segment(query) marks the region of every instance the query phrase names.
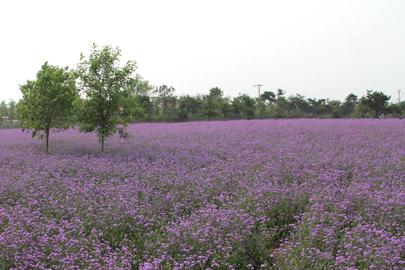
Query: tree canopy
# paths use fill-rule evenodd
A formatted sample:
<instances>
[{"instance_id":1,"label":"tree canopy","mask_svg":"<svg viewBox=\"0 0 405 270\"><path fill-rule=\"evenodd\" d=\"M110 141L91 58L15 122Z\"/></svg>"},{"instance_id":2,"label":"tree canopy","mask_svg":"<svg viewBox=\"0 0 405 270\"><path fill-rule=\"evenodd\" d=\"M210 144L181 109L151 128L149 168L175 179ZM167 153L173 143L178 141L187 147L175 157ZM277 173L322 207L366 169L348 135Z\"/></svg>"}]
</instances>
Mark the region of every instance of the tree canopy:
<instances>
[{"instance_id":1,"label":"tree canopy","mask_svg":"<svg viewBox=\"0 0 405 270\"><path fill-rule=\"evenodd\" d=\"M52 128L61 130L69 127L69 117L73 107L73 101L78 97L75 85L75 80L74 73L67 68L61 68L57 66L53 66L45 62L37 73L36 80L27 81L26 84L20 86L23 97L18 106L18 110L20 125L23 129L31 129L33 137L45 135L46 141L46 150L48 153L49 147L49 135Z\"/></svg>"},{"instance_id":2,"label":"tree canopy","mask_svg":"<svg viewBox=\"0 0 405 270\"><path fill-rule=\"evenodd\" d=\"M84 97L82 109L80 116L80 127L83 132L96 132L101 144L101 151L104 151L104 147L105 139L113 135L119 130L119 126L125 127L131 119L130 114L126 113L129 103L136 107L138 103L127 102L127 99L139 89L133 87L139 84L140 76L135 73L136 65L135 61L128 61L122 66L120 62L121 50L110 46L106 46L99 48L94 44L90 54L87 58L82 54L77 70L79 81L79 89Z\"/></svg>"}]
</instances>

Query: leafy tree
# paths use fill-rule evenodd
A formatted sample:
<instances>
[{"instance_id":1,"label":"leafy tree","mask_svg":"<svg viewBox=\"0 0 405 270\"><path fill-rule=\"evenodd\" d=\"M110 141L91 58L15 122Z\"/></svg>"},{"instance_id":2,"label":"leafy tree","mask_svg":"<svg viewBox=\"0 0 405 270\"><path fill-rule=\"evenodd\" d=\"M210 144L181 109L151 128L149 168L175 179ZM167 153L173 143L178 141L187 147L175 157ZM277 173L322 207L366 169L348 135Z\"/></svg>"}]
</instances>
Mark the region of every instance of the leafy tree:
<instances>
[{"instance_id":1,"label":"leafy tree","mask_svg":"<svg viewBox=\"0 0 405 270\"><path fill-rule=\"evenodd\" d=\"M302 117L309 112L309 105L307 101L306 102L305 97L299 94L294 95L296 96L292 96L288 97L289 109L291 118L292 117Z\"/></svg>"},{"instance_id":2,"label":"leafy tree","mask_svg":"<svg viewBox=\"0 0 405 270\"><path fill-rule=\"evenodd\" d=\"M204 114L207 118L212 119L218 119L223 117L223 113L222 108L224 101L223 93L221 89L217 87L215 87L210 89L210 91L208 95L204 96Z\"/></svg>"},{"instance_id":3,"label":"leafy tree","mask_svg":"<svg viewBox=\"0 0 405 270\"><path fill-rule=\"evenodd\" d=\"M276 96L273 92L269 91L263 91L265 92L260 95L260 99L264 102L273 103L276 101Z\"/></svg>"},{"instance_id":4,"label":"leafy tree","mask_svg":"<svg viewBox=\"0 0 405 270\"><path fill-rule=\"evenodd\" d=\"M11 123L12 122L15 120L16 120L16 114L17 116L16 107L16 102L14 100L10 100L8 104L8 111L7 113L8 119Z\"/></svg>"},{"instance_id":5,"label":"leafy tree","mask_svg":"<svg viewBox=\"0 0 405 270\"><path fill-rule=\"evenodd\" d=\"M120 63L121 49L108 46L99 48L94 44L91 52L87 59L83 54L77 69L80 90L84 96L82 112L80 119L81 130L85 132L96 132L101 146L101 151L104 152L105 139L113 135L120 130L120 125L126 127L131 118L126 112L128 103L126 99L131 96L134 80L140 79L136 73L135 75L136 65L134 61L129 61L121 67Z\"/></svg>"},{"instance_id":6,"label":"leafy tree","mask_svg":"<svg viewBox=\"0 0 405 270\"><path fill-rule=\"evenodd\" d=\"M309 110L313 117L318 117L327 112L328 111L326 107L326 100L324 99L316 99L308 98L309 108Z\"/></svg>"},{"instance_id":7,"label":"leafy tree","mask_svg":"<svg viewBox=\"0 0 405 270\"><path fill-rule=\"evenodd\" d=\"M342 105L340 101L338 100L328 100L328 101L325 107L325 113L328 114L327 117L337 118L341 118L343 115L342 109Z\"/></svg>"},{"instance_id":8,"label":"leafy tree","mask_svg":"<svg viewBox=\"0 0 405 270\"><path fill-rule=\"evenodd\" d=\"M124 104L123 108L126 108L122 113L123 117L127 119L132 122L138 119L145 119L150 112L151 107L147 107L147 101L151 101L147 93L153 88L149 84L149 82L144 80L138 75L134 76L136 77L130 78L128 85L128 89L129 93L128 97L124 100Z\"/></svg>"},{"instance_id":9,"label":"leafy tree","mask_svg":"<svg viewBox=\"0 0 405 270\"><path fill-rule=\"evenodd\" d=\"M18 110L20 120L20 124L23 129L33 129L32 136L40 135L42 138L42 133L45 133L46 143L46 150L48 153L49 147L49 135L52 128L61 130L69 127L69 115L73 108L73 102L77 96L77 91L75 85L75 78L74 73L65 68L49 65L46 61L38 72L35 81L28 81L20 87L23 97L22 101L19 103ZM14 118L13 113L8 116Z\"/></svg>"},{"instance_id":10,"label":"leafy tree","mask_svg":"<svg viewBox=\"0 0 405 270\"><path fill-rule=\"evenodd\" d=\"M0 127L1 127L5 126L5 122L8 116L8 107L5 101L3 100L0 104Z\"/></svg>"},{"instance_id":11,"label":"leafy tree","mask_svg":"<svg viewBox=\"0 0 405 270\"><path fill-rule=\"evenodd\" d=\"M358 104L357 104L353 113L354 117L367 118L371 117L375 114L374 113L367 104L366 99L364 96L360 98Z\"/></svg>"},{"instance_id":12,"label":"leafy tree","mask_svg":"<svg viewBox=\"0 0 405 270\"><path fill-rule=\"evenodd\" d=\"M368 90L366 96L362 98L361 98L360 102L362 106L366 107L368 110L372 112L375 118L379 117L379 116L388 111L387 110L388 102L390 98L390 96L385 95L383 92L377 91Z\"/></svg>"},{"instance_id":13,"label":"leafy tree","mask_svg":"<svg viewBox=\"0 0 405 270\"><path fill-rule=\"evenodd\" d=\"M157 118L161 120L174 120L176 117L176 113L177 99L175 95L174 96L175 90L173 87L169 87L165 85L161 85L154 90L156 107L157 111Z\"/></svg>"},{"instance_id":14,"label":"leafy tree","mask_svg":"<svg viewBox=\"0 0 405 270\"><path fill-rule=\"evenodd\" d=\"M350 93L345 99L344 103L342 105L342 113L344 116L348 116L352 115L358 102L358 100L357 96L352 93Z\"/></svg>"},{"instance_id":15,"label":"leafy tree","mask_svg":"<svg viewBox=\"0 0 405 270\"><path fill-rule=\"evenodd\" d=\"M405 101L400 102L395 104L390 104L388 108L389 113L394 117L401 117L405 116Z\"/></svg>"},{"instance_id":16,"label":"leafy tree","mask_svg":"<svg viewBox=\"0 0 405 270\"><path fill-rule=\"evenodd\" d=\"M255 107L256 103L254 99L245 94L243 94L233 99L232 105L236 116L244 118L251 119L255 116Z\"/></svg>"},{"instance_id":17,"label":"leafy tree","mask_svg":"<svg viewBox=\"0 0 405 270\"><path fill-rule=\"evenodd\" d=\"M397 105L399 109L400 110L402 115L405 115L405 101L402 101L397 104Z\"/></svg>"},{"instance_id":18,"label":"leafy tree","mask_svg":"<svg viewBox=\"0 0 405 270\"><path fill-rule=\"evenodd\" d=\"M184 96L179 97L178 102L178 112L177 119L181 121L183 120L187 120L192 119L196 117L198 112L201 110L202 106L202 102L201 98L197 97L193 97L188 95Z\"/></svg>"},{"instance_id":19,"label":"leafy tree","mask_svg":"<svg viewBox=\"0 0 405 270\"><path fill-rule=\"evenodd\" d=\"M8 107L6 103L7 102L3 100L0 104L0 119L5 119L8 115Z\"/></svg>"},{"instance_id":20,"label":"leafy tree","mask_svg":"<svg viewBox=\"0 0 405 270\"><path fill-rule=\"evenodd\" d=\"M221 111L223 115L223 117L227 119L232 117L233 115L233 111L231 99L228 97L224 97L223 99L222 97L221 107Z\"/></svg>"},{"instance_id":21,"label":"leafy tree","mask_svg":"<svg viewBox=\"0 0 405 270\"><path fill-rule=\"evenodd\" d=\"M153 106L153 102L151 100L150 96L145 93L138 96L139 103L142 108L143 115L139 115L138 119L145 120L152 120L154 116L153 115L154 110Z\"/></svg>"},{"instance_id":22,"label":"leafy tree","mask_svg":"<svg viewBox=\"0 0 405 270\"><path fill-rule=\"evenodd\" d=\"M141 119L145 118L146 113L141 103L139 96L135 95L129 95L127 98L123 99L121 115L122 118L127 119L128 119L129 122L133 122L137 119Z\"/></svg>"},{"instance_id":23,"label":"leafy tree","mask_svg":"<svg viewBox=\"0 0 405 270\"><path fill-rule=\"evenodd\" d=\"M277 95L276 93L277 99L284 98L285 92L285 91L281 89L277 89Z\"/></svg>"},{"instance_id":24,"label":"leafy tree","mask_svg":"<svg viewBox=\"0 0 405 270\"><path fill-rule=\"evenodd\" d=\"M281 89L278 89L277 92L276 97L277 97L275 109L275 116L276 118L280 118L287 117L288 113L288 109L289 105L287 100L284 95L285 95L285 91Z\"/></svg>"}]
</instances>

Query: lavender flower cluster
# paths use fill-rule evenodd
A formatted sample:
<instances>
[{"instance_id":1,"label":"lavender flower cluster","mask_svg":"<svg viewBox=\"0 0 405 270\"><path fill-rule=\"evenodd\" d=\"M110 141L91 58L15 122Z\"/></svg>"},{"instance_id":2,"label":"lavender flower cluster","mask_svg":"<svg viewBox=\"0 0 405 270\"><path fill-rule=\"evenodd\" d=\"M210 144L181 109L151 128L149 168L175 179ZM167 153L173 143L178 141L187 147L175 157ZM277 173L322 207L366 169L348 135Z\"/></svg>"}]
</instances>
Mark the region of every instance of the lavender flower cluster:
<instances>
[{"instance_id":1,"label":"lavender flower cluster","mask_svg":"<svg viewBox=\"0 0 405 270\"><path fill-rule=\"evenodd\" d=\"M255 120L250 121L204 122L165 124L136 124L129 127L130 138L124 140L114 137L107 141L106 154L98 153L98 142L93 134L81 134L74 130L52 134L52 153L44 154L41 141L32 141L29 135L16 129L0 130L0 269L303 269L405 269L405 120Z\"/></svg>"}]
</instances>

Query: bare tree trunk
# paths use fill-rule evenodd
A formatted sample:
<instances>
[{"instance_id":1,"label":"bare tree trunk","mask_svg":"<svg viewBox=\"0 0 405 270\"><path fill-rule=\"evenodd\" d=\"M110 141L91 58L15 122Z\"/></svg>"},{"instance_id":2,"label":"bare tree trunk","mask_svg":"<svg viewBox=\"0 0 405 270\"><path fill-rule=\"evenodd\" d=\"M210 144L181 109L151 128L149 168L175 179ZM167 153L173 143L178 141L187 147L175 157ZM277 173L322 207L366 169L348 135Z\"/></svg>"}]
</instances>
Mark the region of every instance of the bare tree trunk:
<instances>
[{"instance_id":1,"label":"bare tree trunk","mask_svg":"<svg viewBox=\"0 0 405 270\"><path fill-rule=\"evenodd\" d=\"M46 132L45 130L46 134L46 151L48 154L49 148L49 135L50 131L49 128L46 128Z\"/></svg>"},{"instance_id":2,"label":"bare tree trunk","mask_svg":"<svg viewBox=\"0 0 405 270\"><path fill-rule=\"evenodd\" d=\"M104 152L104 142L105 140L103 135L101 138L101 152Z\"/></svg>"}]
</instances>

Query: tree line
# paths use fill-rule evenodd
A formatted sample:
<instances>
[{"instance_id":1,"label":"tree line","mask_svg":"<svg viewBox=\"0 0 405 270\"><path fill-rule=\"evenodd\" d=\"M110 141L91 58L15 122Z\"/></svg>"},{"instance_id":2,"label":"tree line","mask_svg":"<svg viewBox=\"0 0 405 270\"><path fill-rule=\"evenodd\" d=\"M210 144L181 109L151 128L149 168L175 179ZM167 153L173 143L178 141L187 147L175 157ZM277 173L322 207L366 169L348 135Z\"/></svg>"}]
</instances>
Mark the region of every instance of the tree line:
<instances>
[{"instance_id":1,"label":"tree line","mask_svg":"<svg viewBox=\"0 0 405 270\"><path fill-rule=\"evenodd\" d=\"M33 137L45 138L46 152L49 148L50 130L63 130L76 125L81 132L95 132L101 145L101 151L104 151L105 139L117 133L122 137L127 137L126 127L130 122L151 121L177 121L274 118L343 118L354 117L358 118L385 117L405 117L405 102L389 103L390 97L379 91L368 90L364 96L359 97L351 93L342 101L325 99L307 98L299 94L287 96L285 90L265 91L257 98L242 93L233 98L225 97L223 91L217 87L211 88L208 94L191 96L187 95L177 96L173 87L162 85L154 88L136 72L137 67L135 61L120 62L121 52L118 47L105 46L101 48L94 44L88 56L81 54L80 61L76 68L53 66L46 61L37 73L35 80L30 80L19 86L23 97L18 103L13 101L0 103L0 125L8 127L18 125L24 130L30 130Z\"/></svg>"},{"instance_id":2,"label":"tree line","mask_svg":"<svg viewBox=\"0 0 405 270\"><path fill-rule=\"evenodd\" d=\"M299 94L287 96L285 90L279 89L275 92L271 91L266 91L257 98L252 97L246 94L241 94L233 98L225 97L222 90L217 87L211 88L208 94L204 95L190 96L191 95L176 96L174 88L164 85L157 87L148 94L140 95L137 98L140 107L135 118L139 121L179 121L202 120L243 119L284 118L366 118L389 117L401 117L405 116L405 102L395 103L389 103L390 97L379 91L368 90L365 95L360 98L352 93L347 96L344 101L325 99L307 98Z\"/></svg>"}]
</instances>

